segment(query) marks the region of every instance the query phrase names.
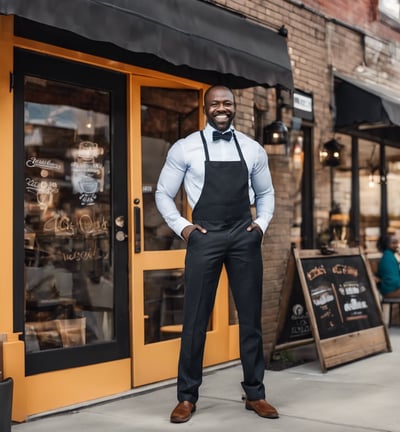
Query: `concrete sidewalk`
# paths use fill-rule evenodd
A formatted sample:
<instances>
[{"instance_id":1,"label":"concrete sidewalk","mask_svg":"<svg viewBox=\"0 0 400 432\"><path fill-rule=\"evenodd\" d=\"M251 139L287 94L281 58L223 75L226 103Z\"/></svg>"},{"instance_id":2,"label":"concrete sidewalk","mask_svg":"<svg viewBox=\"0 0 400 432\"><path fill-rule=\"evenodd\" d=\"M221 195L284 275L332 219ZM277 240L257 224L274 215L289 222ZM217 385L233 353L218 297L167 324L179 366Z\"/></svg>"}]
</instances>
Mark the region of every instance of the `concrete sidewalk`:
<instances>
[{"instance_id":1,"label":"concrete sidewalk","mask_svg":"<svg viewBox=\"0 0 400 432\"><path fill-rule=\"evenodd\" d=\"M14 425L11 432L121 432L136 431L145 432L192 431L225 432L251 431L290 432L347 432L400 431L400 327L392 327L389 331L393 351L372 356L322 373L318 360L280 371L266 371L267 400L278 408L281 418L274 420L261 418L253 412L245 410L240 383L242 376L240 364L236 362L224 368L206 369L196 412L188 423L172 425L169 421L169 415L176 403L175 380L156 386L149 386L116 399L62 413L54 413L48 416L31 418L27 423Z\"/></svg>"}]
</instances>

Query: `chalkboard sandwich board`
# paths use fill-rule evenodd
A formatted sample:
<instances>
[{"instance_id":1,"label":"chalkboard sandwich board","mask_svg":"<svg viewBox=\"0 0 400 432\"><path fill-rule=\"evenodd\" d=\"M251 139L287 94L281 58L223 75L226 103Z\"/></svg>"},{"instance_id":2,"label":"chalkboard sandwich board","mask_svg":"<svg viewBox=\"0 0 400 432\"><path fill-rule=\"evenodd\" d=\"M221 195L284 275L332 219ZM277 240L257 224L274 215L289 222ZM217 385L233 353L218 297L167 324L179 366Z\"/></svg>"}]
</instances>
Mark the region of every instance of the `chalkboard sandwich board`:
<instances>
[{"instance_id":1,"label":"chalkboard sandwich board","mask_svg":"<svg viewBox=\"0 0 400 432\"><path fill-rule=\"evenodd\" d=\"M391 351L390 341L383 319L377 288L368 262L359 248L338 249L333 255L323 255L320 250L298 250L294 248L289 263L286 284L283 291L281 312L278 323L278 334L275 351L306 343L315 342L322 370L325 371L330 368L380 352Z\"/></svg>"}]
</instances>

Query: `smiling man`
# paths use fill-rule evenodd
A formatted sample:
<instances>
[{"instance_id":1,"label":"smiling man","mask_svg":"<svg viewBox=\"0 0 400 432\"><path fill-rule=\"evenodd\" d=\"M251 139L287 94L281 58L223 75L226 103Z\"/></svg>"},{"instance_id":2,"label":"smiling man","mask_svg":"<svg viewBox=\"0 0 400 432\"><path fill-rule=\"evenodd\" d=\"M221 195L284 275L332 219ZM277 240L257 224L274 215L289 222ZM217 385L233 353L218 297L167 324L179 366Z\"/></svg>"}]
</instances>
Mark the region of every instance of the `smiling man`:
<instances>
[{"instance_id":1,"label":"smiling man","mask_svg":"<svg viewBox=\"0 0 400 432\"><path fill-rule=\"evenodd\" d=\"M207 327L214 303L217 287L223 264L225 266L239 318L240 336L240 352L243 371L242 386L246 394L245 408L267 418L279 418L278 411L265 400L264 373L265 367L263 353L261 323L262 273L261 241L272 217L274 208L274 192L266 153L260 144L234 128L232 124L236 110L234 95L229 88L222 86L213 86L204 95L204 110L207 120L206 128L177 141L170 149L158 182L156 194L156 206L171 229L187 242L184 289L185 294L183 328L178 371L177 397L179 402L172 412L170 419L174 424L188 421L195 410L202 378L203 356ZM191 222L178 212L174 199L183 181L191 209L193 209ZM254 221L249 207L254 204L256 208Z\"/></svg>"}]
</instances>

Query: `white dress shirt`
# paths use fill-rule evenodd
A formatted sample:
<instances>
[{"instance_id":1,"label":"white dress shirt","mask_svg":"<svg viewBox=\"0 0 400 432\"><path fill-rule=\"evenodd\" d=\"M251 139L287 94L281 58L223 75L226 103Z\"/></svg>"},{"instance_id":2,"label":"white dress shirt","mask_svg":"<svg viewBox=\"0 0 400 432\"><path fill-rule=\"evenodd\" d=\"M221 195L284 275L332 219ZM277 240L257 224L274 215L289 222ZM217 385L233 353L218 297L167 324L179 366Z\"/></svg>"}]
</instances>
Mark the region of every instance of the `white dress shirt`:
<instances>
[{"instance_id":1,"label":"white dress shirt","mask_svg":"<svg viewBox=\"0 0 400 432\"><path fill-rule=\"evenodd\" d=\"M193 209L200 197L204 182L204 168L205 154L200 132L196 131L185 138L178 140L169 151L164 165L160 174L155 195L156 206L170 228L180 237L183 229L192 223L181 215L176 206L174 199L183 181L189 204ZM249 197L251 205L255 204L256 214L254 221L265 232L272 218L274 209L274 191L266 153L261 145L244 134L231 127L230 130L234 131L248 169L249 177ZM238 161L240 158L233 138L228 142L224 140L213 141L212 134L215 129L208 124L203 131L206 140L209 153L210 161Z\"/></svg>"}]
</instances>

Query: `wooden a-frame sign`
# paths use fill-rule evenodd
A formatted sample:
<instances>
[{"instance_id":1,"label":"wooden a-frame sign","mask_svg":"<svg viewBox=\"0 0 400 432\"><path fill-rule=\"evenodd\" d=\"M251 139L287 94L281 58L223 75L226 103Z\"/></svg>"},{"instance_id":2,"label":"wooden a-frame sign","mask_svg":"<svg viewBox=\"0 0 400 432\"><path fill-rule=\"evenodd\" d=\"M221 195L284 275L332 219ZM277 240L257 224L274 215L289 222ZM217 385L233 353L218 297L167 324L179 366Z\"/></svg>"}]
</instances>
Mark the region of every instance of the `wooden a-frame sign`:
<instances>
[{"instance_id":1,"label":"wooden a-frame sign","mask_svg":"<svg viewBox=\"0 0 400 432\"><path fill-rule=\"evenodd\" d=\"M360 248L338 249L333 255L323 255L320 250L298 250L294 247L289 262L286 283L283 291L278 325L277 338L274 351L278 351L304 344L315 342L322 371L325 372L330 368L377 353L391 351L391 345L386 326L384 325L378 290L368 262Z\"/></svg>"}]
</instances>

